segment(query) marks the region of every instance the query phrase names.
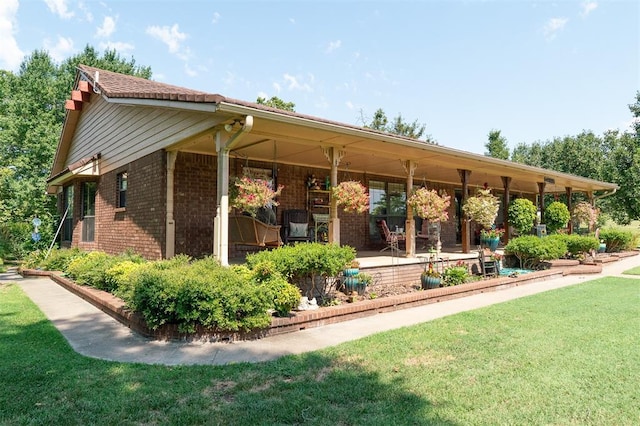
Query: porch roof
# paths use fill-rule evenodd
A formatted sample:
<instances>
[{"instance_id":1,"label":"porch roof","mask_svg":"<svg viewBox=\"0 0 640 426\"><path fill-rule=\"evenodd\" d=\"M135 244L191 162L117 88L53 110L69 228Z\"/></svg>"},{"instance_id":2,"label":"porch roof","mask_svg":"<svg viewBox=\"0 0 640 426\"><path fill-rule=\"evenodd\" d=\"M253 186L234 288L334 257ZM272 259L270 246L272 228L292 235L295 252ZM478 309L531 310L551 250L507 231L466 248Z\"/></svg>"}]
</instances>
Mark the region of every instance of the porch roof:
<instances>
[{"instance_id":1,"label":"porch roof","mask_svg":"<svg viewBox=\"0 0 640 426\"><path fill-rule=\"evenodd\" d=\"M195 138L165 147L170 150L210 154L215 154L214 132L219 131L228 136L232 134L225 131L225 125L243 122L248 115L253 116L253 127L232 150L230 154L241 158L330 169L330 164L325 155L325 148L336 148L344 152L339 168L344 169L349 163L349 171L394 177L407 177L404 162L410 160L417 164L414 177L417 183L422 181L460 184L458 169L471 170L469 183L472 187L486 184L494 188L502 188L502 176L511 178L510 191L533 194L538 193L538 182L546 182L545 192L564 192L568 186L575 191L591 192L616 190L617 185L489 157L343 123L276 109L253 103L178 87L80 65L78 80L88 81L92 85L94 93L98 93L109 102L131 106L141 105L210 113L215 116L217 125ZM58 173L63 169L64 153L77 122L74 114L65 123L52 173Z\"/></svg>"}]
</instances>

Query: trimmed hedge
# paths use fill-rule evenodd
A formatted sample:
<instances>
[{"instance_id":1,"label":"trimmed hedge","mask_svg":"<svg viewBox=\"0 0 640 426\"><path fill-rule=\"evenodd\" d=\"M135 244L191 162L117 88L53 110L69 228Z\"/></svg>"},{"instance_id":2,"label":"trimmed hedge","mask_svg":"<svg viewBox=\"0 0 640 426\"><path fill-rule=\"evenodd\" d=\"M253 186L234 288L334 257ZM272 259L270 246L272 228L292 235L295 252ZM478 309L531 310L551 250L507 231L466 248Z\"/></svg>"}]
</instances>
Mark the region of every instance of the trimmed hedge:
<instances>
[{"instance_id":1,"label":"trimmed hedge","mask_svg":"<svg viewBox=\"0 0 640 426\"><path fill-rule=\"evenodd\" d=\"M542 262L561 258L567 253L567 245L562 239L545 237L546 238L540 238L536 236L523 236L510 240L504 249L506 254L513 254L519 259L521 268L534 269L539 268Z\"/></svg>"}]
</instances>

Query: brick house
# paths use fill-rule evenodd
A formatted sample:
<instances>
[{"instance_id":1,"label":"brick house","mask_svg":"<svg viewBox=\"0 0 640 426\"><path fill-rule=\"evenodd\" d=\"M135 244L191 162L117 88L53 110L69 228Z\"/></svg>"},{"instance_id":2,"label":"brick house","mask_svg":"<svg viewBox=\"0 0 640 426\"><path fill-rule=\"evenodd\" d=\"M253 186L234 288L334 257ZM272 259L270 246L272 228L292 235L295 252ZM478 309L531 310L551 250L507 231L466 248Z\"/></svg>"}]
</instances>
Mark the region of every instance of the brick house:
<instances>
[{"instance_id":1,"label":"brick house","mask_svg":"<svg viewBox=\"0 0 640 426\"><path fill-rule=\"evenodd\" d=\"M488 185L503 199L503 206L496 222L508 228L504 206L514 197L526 197L539 202L545 193L563 193L584 192L590 197L612 193L616 185L488 157L342 123L275 109L253 103L183 88L81 65L78 69L74 90L66 105L66 116L48 184L48 191L58 197L59 212L64 218L60 239L63 245L116 253L131 249L150 259L166 258L183 252L196 258L213 253L225 265L229 258L242 254L241 247L229 244L228 185L230 177L246 175L265 176L284 187L276 213L277 222L281 225L285 209L302 209L328 215L327 240L361 249L379 248L381 243L376 221L384 218L391 227L399 226L407 229L407 256L415 255L414 231L427 226L415 221L406 201L407 188L422 185L447 191L452 197L448 223L442 224L441 235L444 247L459 245L467 253L473 242L469 223L461 218L460 204L475 188ZM308 190L310 176L334 186L345 179L358 180L368 187L372 198L371 211L363 214L346 214L329 201L316 204L317 196L326 196L325 186L317 193Z\"/></svg>"}]
</instances>

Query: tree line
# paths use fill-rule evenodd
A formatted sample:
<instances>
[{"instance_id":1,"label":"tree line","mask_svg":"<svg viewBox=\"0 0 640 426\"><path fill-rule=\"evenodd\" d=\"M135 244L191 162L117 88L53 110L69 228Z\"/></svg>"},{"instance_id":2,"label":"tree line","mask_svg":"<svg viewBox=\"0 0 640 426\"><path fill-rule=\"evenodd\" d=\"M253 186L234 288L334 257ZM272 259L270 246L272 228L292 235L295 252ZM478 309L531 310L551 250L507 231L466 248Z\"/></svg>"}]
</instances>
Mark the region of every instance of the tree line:
<instances>
[{"instance_id":1,"label":"tree line","mask_svg":"<svg viewBox=\"0 0 640 426\"><path fill-rule=\"evenodd\" d=\"M544 168L617 184L619 188L616 193L597 201L598 207L620 224L627 224L631 221L640 219L640 91L636 93L635 103L628 105L634 121L632 127L629 131L609 130L600 135L586 130L575 136L556 137L551 140L542 142L538 141L531 144L519 143L510 152L506 139L499 130L492 130L488 136L485 155L515 162ZM576 193L576 197L582 196Z\"/></svg>"}]
</instances>

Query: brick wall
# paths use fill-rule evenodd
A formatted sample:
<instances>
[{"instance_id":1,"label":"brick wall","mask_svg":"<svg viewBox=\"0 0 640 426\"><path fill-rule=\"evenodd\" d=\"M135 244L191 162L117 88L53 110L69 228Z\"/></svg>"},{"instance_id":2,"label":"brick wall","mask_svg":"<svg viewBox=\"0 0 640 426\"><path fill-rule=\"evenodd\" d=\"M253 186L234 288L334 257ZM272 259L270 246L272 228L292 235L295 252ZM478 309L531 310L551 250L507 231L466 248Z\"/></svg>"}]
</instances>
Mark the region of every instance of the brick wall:
<instances>
[{"instance_id":1,"label":"brick wall","mask_svg":"<svg viewBox=\"0 0 640 426\"><path fill-rule=\"evenodd\" d=\"M175 254L186 254L195 258L204 257L213 253L213 235L217 193L216 178L216 157L204 155L179 152L176 161L174 175L174 215L176 232L175 241Z\"/></svg>"},{"instance_id":2,"label":"brick wall","mask_svg":"<svg viewBox=\"0 0 640 426\"><path fill-rule=\"evenodd\" d=\"M165 226L166 178L165 155L163 151L158 151L133 162L121 168L105 174L99 179L96 196L96 213L95 240L93 244L82 243L78 227L74 230L74 243L82 248L103 250L108 253L117 254L130 249L149 259L158 259L163 257L165 240ZM127 200L125 209L116 207L117 185L117 174L121 172L127 172L128 178ZM80 188L77 188L76 204L80 205L81 199Z\"/></svg>"},{"instance_id":3,"label":"brick wall","mask_svg":"<svg viewBox=\"0 0 640 426\"><path fill-rule=\"evenodd\" d=\"M75 182L74 227L74 245L89 249L98 249L117 254L130 248L150 259L162 258L165 252L166 202L166 155L164 151L158 151L119 169L103 175L98 182L96 201L96 237L94 243L81 243L81 181ZM196 258L213 254L213 226L216 210L216 156L180 152L177 156L174 175L174 215L176 226L176 253L184 253ZM242 176L245 166L273 170L277 183L285 186L276 211L278 223L282 224L282 212L286 209L308 209L312 212L328 213L328 209L315 209L308 203L307 180L310 175L315 175L322 184L330 173L328 168L314 168L292 165L278 165L274 168L271 162L247 162L242 159L230 159L230 172L231 176ZM346 213L339 208L341 243L352 246L358 250L381 248L381 243L374 231L371 239L369 214ZM456 240L455 207L453 201L449 213L450 221L442 224L441 237L444 246L453 246ZM404 178L393 178L364 174L339 172L338 181L350 179L362 181L367 186L371 180L404 184ZM127 205L125 209L116 209L116 184L117 174L124 171L128 173ZM237 257L255 249L230 246L230 257ZM444 189L452 196L455 188L451 185L429 184L429 188Z\"/></svg>"}]
</instances>

